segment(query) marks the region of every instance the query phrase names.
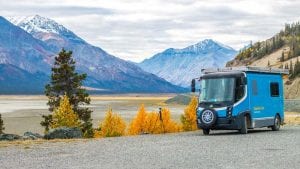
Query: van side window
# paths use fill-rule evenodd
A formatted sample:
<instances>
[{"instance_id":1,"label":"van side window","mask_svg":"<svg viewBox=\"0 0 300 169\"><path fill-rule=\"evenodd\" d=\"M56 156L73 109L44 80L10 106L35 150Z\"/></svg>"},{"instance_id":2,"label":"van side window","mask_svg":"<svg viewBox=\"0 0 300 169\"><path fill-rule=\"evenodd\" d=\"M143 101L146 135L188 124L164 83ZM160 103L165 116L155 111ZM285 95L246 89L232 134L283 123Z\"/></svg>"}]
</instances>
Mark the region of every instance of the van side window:
<instances>
[{"instance_id":1,"label":"van side window","mask_svg":"<svg viewBox=\"0 0 300 169\"><path fill-rule=\"evenodd\" d=\"M271 97L279 97L279 84L277 82L273 82L271 83L270 84L270 89Z\"/></svg>"},{"instance_id":2,"label":"van side window","mask_svg":"<svg viewBox=\"0 0 300 169\"><path fill-rule=\"evenodd\" d=\"M257 95L258 93L257 81L256 80L252 80L252 93L253 95Z\"/></svg>"},{"instance_id":3,"label":"van side window","mask_svg":"<svg viewBox=\"0 0 300 169\"><path fill-rule=\"evenodd\" d=\"M235 94L235 100L236 102L243 98L244 96L244 85L242 84L242 80L241 78L243 77L240 77L236 79L236 83Z\"/></svg>"}]
</instances>

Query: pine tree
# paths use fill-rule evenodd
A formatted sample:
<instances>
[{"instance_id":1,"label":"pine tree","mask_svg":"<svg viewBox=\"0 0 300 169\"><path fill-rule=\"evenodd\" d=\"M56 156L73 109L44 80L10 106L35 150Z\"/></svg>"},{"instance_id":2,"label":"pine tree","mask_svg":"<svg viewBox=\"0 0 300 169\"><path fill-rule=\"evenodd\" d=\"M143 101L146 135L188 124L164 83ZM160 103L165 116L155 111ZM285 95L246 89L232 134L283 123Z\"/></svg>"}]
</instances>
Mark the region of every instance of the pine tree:
<instances>
[{"instance_id":1,"label":"pine tree","mask_svg":"<svg viewBox=\"0 0 300 169\"><path fill-rule=\"evenodd\" d=\"M52 118L51 128L66 127L79 127L80 125L80 123L77 115L73 110L70 104L68 97L66 95L61 99L59 107L55 109Z\"/></svg>"},{"instance_id":2,"label":"pine tree","mask_svg":"<svg viewBox=\"0 0 300 169\"><path fill-rule=\"evenodd\" d=\"M296 62L296 64L295 62L293 73L293 77L296 77L300 75L300 63L298 59L298 56Z\"/></svg>"},{"instance_id":3,"label":"pine tree","mask_svg":"<svg viewBox=\"0 0 300 169\"><path fill-rule=\"evenodd\" d=\"M288 63L285 64L285 69L289 69Z\"/></svg>"},{"instance_id":4,"label":"pine tree","mask_svg":"<svg viewBox=\"0 0 300 169\"><path fill-rule=\"evenodd\" d=\"M82 106L90 104L90 99L88 94L84 88L82 88L83 81L87 78L86 74L78 74L75 70L75 62L72 56L72 52L70 51L66 52L63 48L59 55L55 59L54 65L52 69L51 79L50 84L45 85L45 93L49 100L48 101L49 111L52 112L58 107L61 99L64 94L68 97L74 111L78 116L81 123L81 128L83 132L85 137L93 137L93 132L91 114L91 110ZM49 130L49 125L51 125L52 121L51 115L43 116L44 120L40 124L45 127L46 133L48 128Z\"/></svg>"},{"instance_id":5,"label":"pine tree","mask_svg":"<svg viewBox=\"0 0 300 169\"><path fill-rule=\"evenodd\" d=\"M290 77L293 78L294 74L294 72L292 60L290 62L290 67L289 65L290 71Z\"/></svg>"},{"instance_id":6,"label":"pine tree","mask_svg":"<svg viewBox=\"0 0 300 169\"><path fill-rule=\"evenodd\" d=\"M283 51L280 59L280 62L284 62L284 53Z\"/></svg>"},{"instance_id":7,"label":"pine tree","mask_svg":"<svg viewBox=\"0 0 300 169\"><path fill-rule=\"evenodd\" d=\"M268 65L266 66L270 67L270 61L268 59Z\"/></svg>"},{"instance_id":8,"label":"pine tree","mask_svg":"<svg viewBox=\"0 0 300 169\"><path fill-rule=\"evenodd\" d=\"M0 113L0 134L2 134L5 128L4 127L4 123L2 119L2 115Z\"/></svg>"},{"instance_id":9,"label":"pine tree","mask_svg":"<svg viewBox=\"0 0 300 169\"><path fill-rule=\"evenodd\" d=\"M185 114L181 115L181 121L183 128L183 130L188 131L190 131L197 130L196 117L196 110L198 102L196 97L193 97L190 102L189 105L185 108L184 113Z\"/></svg>"}]
</instances>

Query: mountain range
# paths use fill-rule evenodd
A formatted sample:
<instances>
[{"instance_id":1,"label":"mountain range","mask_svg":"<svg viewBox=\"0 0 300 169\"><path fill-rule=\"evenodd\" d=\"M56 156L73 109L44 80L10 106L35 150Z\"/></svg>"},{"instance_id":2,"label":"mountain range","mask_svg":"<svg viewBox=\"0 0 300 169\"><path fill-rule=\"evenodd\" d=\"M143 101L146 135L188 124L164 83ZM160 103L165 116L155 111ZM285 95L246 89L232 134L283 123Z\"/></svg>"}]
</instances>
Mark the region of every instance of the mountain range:
<instances>
[{"instance_id":1,"label":"mountain range","mask_svg":"<svg viewBox=\"0 0 300 169\"><path fill-rule=\"evenodd\" d=\"M18 17L8 18L0 17L0 93L6 93L9 91L15 91L18 93L42 93L44 85L48 82L51 68L55 57L62 48L73 51L73 56L76 62L77 71L81 73L87 73L88 77L84 84L87 87L96 89L99 91L111 93L118 92L183 92L187 89L174 85L159 77L151 73L146 72L136 65L111 55L102 49L98 47L91 45L71 31L53 20L36 15L29 17ZM23 86L27 83L27 87Z\"/></svg>"},{"instance_id":2,"label":"mountain range","mask_svg":"<svg viewBox=\"0 0 300 169\"><path fill-rule=\"evenodd\" d=\"M150 72L174 84L184 87L188 87L192 79L201 76L201 69L205 68L218 67L224 67L228 61L234 58L237 53L237 51L230 47L215 41L211 39L206 39L198 43L181 49L169 48L162 52L155 55L150 58L145 60L138 64L144 71Z\"/></svg>"}]
</instances>

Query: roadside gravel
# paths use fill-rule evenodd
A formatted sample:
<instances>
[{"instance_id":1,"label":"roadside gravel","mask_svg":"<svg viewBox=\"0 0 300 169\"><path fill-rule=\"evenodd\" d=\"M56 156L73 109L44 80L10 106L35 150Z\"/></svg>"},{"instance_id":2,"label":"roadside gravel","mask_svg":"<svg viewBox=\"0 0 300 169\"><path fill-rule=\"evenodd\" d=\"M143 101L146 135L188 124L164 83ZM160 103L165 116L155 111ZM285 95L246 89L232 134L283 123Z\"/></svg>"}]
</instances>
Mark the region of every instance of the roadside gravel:
<instances>
[{"instance_id":1,"label":"roadside gravel","mask_svg":"<svg viewBox=\"0 0 300 169\"><path fill-rule=\"evenodd\" d=\"M126 168L130 169L135 168L180 168L184 169L191 168L227 168L279 168L277 169L285 168L294 169L299 168L300 164L300 126L285 126L279 132L270 131L270 129L261 129L253 131L246 135L241 135L234 131L213 131L211 135L207 136L203 136L201 131L172 134L158 135L148 135L128 137L97 139L71 142L67 143L61 142L53 143L47 142L40 144L36 144L25 147L23 146L12 146L0 148L0 169L35 168L81 168Z\"/></svg>"}]
</instances>

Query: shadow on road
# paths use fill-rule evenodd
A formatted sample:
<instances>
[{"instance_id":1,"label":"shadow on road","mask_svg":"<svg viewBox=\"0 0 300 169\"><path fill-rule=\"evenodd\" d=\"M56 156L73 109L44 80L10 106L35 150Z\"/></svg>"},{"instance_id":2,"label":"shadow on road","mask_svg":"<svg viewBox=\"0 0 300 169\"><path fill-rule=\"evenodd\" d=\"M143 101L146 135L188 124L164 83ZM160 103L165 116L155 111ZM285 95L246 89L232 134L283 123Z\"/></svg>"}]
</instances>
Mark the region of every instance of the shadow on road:
<instances>
[{"instance_id":1,"label":"shadow on road","mask_svg":"<svg viewBox=\"0 0 300 169\"><path fill-rule=\"evenodd\" d=\"M228 130L230 131L219 131L215 132L217 131L213 131L208 135L244 135L239 133L241 132L237 131L232 131ZM248 130L248 134L262 133L265 132L272 132L272 130L268 129L256 129L252 130Z\"/></svg>"},{"instance_id":2,"label":"shadow on road","mask_svg":"<svg viewBox=\"0 0 300 169\"><path fill-rule=\"evenodd\" d=\"M245 134L240 134L240 132L235 130L212 130L208 136L215 136L232 135L243 135ZM248 134L264 133L275 132L270 129L266 128L262 129L260 129L248 130ZM205 136L202 133L201 129L199 132L192 134L194 135L201 136Z\"/></svg>"}]
</instances>

